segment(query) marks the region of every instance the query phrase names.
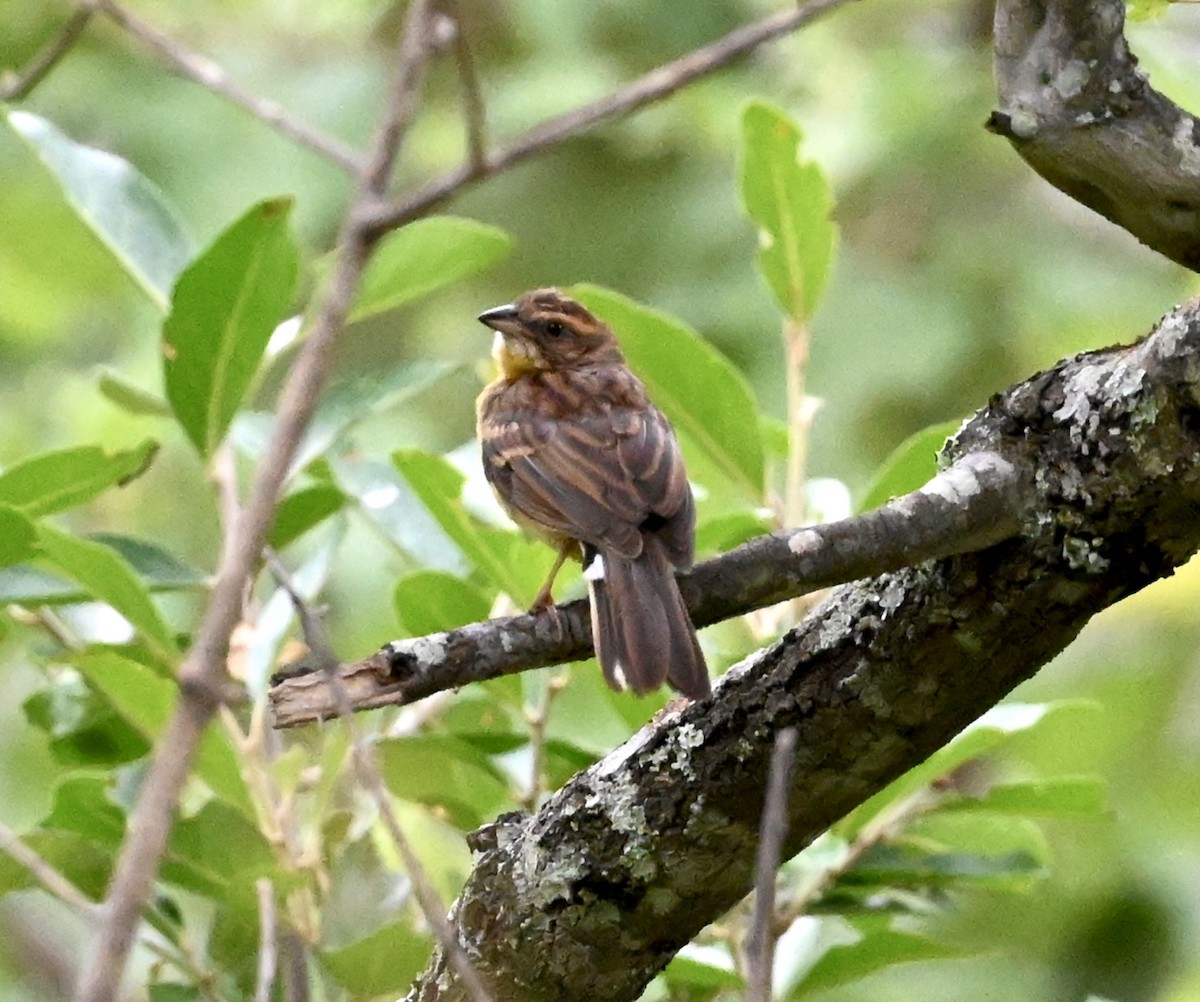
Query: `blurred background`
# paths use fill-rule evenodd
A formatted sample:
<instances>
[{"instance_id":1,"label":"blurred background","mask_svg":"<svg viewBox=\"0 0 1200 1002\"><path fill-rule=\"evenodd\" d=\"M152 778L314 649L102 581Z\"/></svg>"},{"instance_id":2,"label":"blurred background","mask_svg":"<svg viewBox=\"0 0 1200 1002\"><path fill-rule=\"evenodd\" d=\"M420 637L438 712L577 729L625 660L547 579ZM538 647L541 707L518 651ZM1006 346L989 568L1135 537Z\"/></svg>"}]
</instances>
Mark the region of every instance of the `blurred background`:
<instances>
[{"instance_id":1,"label":"blurred background","mask_svg":"<svg viewBox=\"0 0 1200 1002\"><path fill-rule=\"evenodd\" d=\"M355 326L340 345L339 376L379 373L425 357L457 364L435 388L361 432L381 457L406 444L447 451L469 441L489 340L474 315L534 285L597 282L671 314L700 331L747 375L765 412L784 417L778 315L754 267L755 232L739 205L736 155L740 107L759 96L789 109L834 185L841 242L833 280L814 325L809 391L823 401L812 432L811 475L839 479L860 496L881 460L914 430L968 415L993 393L1072 353L1136 339L1199 282L1047 186L982 125L992 107L989 2L876 0L850 6L626 121L604 127L464 194L444 209L506 229L517 246L503 265L407 309ZM1087 696L1100 707L1021 743L1019 754L1063 772L1100 772L1111 786L1111 811L1103 820L1049 825L1055 872L1024 896L966 900L944 933L974 950L973 960L906 965L821 997L831 1002L984 999L995 1002L1057 1002L1095 994L1123 1002L1200 1000L1200 574L1189 569L1096 619L1072 648L1015 695L1026 700ZM115 408L96 388L106 367L160 392L159 317L61 201L53 183L9 131L0 132L0 466L45 449L94 442L120 447L165 434L164 449L150 474L74 517L77 529L134 529L206 569L219 524L202 467L173 429ZM166 72L134 42L97 18L80 47L21 105L48 117L75 139L121 154L159 185L202 245L262 197L296 195L296 227L310 260L327 251L349 187L346 176L211 94ZM544 0L459 0L487 99L490 134L497 142L779 6L754 0L649 5L633 0L571 5ZM136 11L303 119L361 148L376 111L399 12L381 0L140 0ZM50 764L44 734L25 723L20 702L43 681L19 630L0 640L0 820L20 830L46 813ZM397 633L390 592L396 569L361 559L373 541L350 537L329 591L334 647L348 656L372 650ZM1200 10L1179 5L1159 20L1130 26L1129 39L1155 85L1187 107L1200 110ZM464 147L456 74L448 59L434 65L426 105L405 149L399 188L458 163ZM63 23L68 5L0 0L0 69L22 65ZM39 998L2 985L4 998Z\"/></svg>"}]
</instances>

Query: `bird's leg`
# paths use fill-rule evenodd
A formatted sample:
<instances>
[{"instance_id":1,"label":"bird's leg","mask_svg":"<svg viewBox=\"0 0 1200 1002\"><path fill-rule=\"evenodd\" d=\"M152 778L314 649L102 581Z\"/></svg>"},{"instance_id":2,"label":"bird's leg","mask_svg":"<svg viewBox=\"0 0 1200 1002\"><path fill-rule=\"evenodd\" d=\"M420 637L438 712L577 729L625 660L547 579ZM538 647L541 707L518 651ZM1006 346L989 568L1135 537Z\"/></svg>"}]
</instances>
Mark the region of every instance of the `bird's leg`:
<instances>
[{"instance_id":1,"label":"bird's leg","mask_svg":"<svg viewBox=\"0 0 1200 1002\"><path fill-rule=\"evenodd\" d=\"M536 596L532 605L528 611L532 614L538 614L554 607L554 603L552 591L554 582L559 571L565 562L573 547L577 545L574 540L567 540L560 544L558 554L546 580Z\"/></svg>"}]
</instances>

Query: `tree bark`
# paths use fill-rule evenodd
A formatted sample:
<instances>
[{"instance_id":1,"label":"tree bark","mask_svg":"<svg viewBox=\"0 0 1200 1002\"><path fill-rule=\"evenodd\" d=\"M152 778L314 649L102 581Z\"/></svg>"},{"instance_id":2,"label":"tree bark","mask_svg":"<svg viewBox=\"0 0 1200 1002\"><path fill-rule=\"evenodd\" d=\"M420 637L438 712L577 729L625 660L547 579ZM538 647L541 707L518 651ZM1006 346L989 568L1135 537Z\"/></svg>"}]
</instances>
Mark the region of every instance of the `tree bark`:
<instances>
[{"instance_id":1,"label":"tree bark","mask_svg":"<svg viewBox=\"0 0 1200 1002\"><path fill-rule=\"evenodd\" d=\"M1200 131L1193 116L1152 88L1124 39L1125 0L998 0L995 15L995 67L999 106L988 121L990 129L1008 138L1021 157L1049 183L1123 228L1152 249L1192 270L1200 270Z\"/></svg>"},{"instance_id":2,"label":"tree bark","mask_svg":"<svg viewBox=\"0 0 1200 1002\"><path fill-rule=\"evenodd\" d=\"M993 452L1028 474L1023 534L979 552L937 560L841 587L796 630L726 674L711 699L667 709L620 748L573 779L533 815L510 814L475 834L476 865L451 913L460 942L497 1001L633 1000L676 951L751 889L759 821L775 734L793 726L800 736L790 790L785 856L796 853L836 820L938 748L1069 644L1092 615L1173 571L1200 546L1200 301L1170 313L1142 343L1072 358L993 399L953 440L952 455ZM412 1002L466 998L439 952L407 998Z\"/></svg>"}]
</instances>

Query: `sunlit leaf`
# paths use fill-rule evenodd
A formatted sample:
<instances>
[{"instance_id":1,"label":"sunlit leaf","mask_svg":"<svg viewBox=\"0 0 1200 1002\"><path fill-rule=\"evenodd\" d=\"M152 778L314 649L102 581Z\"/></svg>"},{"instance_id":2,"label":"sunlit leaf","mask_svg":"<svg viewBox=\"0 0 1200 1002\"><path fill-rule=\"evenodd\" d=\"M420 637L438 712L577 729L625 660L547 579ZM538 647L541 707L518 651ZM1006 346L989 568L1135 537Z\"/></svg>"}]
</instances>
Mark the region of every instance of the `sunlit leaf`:
<instances>
[{"instance_id":1,"label":"sunlit leaf","mask_svg":"<svg viewBox=\"0 0 1200 1002\"><path fill-rule=\"evenodd\" d=\"M27 111L10 109L3 113L12 129L26 142L58 182L70 207L160 309L166 310L174 282L193 254L193 245L173 208L169 206L158 189L126 161L110 153L74 142L48 121Z\"/></svg>"},{"instance_id":2,"label":"sunlit leaf","mask_svg":"<svg viewBox=\"0 0 1200 1002\"><path fill-rule=\"evenodd\" d=\"M465 277L489 268L507 256L512 247L512 239L499 229L465 218L439 216L417 220L390 234L378 246L366 270L350 319L354 321L401 306Z\"/></svg>"},{"instance_id":3,"label":"sunlit leaf","mask_svg":"<svg viewBox=\"0 0 1200 1002\"><path fill-rule=\"evenodd\" d=\"M937 457L948 437L960 427L961 423L952 421L935 424L916 432L899 445L883 462L856 508L859 512L872 510L886 504L889 500L919 489L937 473Z\"/></svg>"},{"instance_id":4,"label":"sunlit leaf","mask_svg":"<svg viewBox=\"0 0 1200 1002\"><path fill-rule=\"evenodd\" d=\"M225 231L180 275L163 328L164 373L167 399L188 436L203 457L209 456L224 436L253 379L273 330L284 316L292 296L298 267L298 253L288 228L291 199L281 198L259 203Z\"/></svg>"},{"instance_id":5,"label":"sunlit leaf","mask_svg":"<svg viewBox=\"0 0 1200 1002\"><path fill-rule=\"evenodd\" d=\"M837 235L830 217L833 200L828 182L818 164L802 159L802 132L782 110L758 100L748 105L742 117L742 196L748 213L760 228L759 267L782 311L799 323L807 322L815 311L828 280Z\"/></svg>"},{"instance_id":6,"label":"sunlit leaf","mask_svg":"<svg viewBox=\"0 0 1200 1002\"><path fill-rule=\"evenodd\" d=\"M96 446L83 446L41 454L9 467L0 474L0 504L8 505L34 518L64 510L84 503L110 487L122 486L143 473L148 467L158 449L157 442L145 441L134 449L110 452Z\"/></svg>"},{"instance_id":7,"label":"sunlit leaf","mask_svg":"<svg viewBox=\"0 0 1200 1002\"><path fill-rule=\"evenodd\" d=\"M689 328L665 315L608 290L586 285L574 289L577 297L613 328L628 360L645 384L654 403L666 413L683 441L690 476L711 491L733 488L744 499L758 504L763 488L763 457L756 406L747 381L727 359Z\"/></svg>"},{"instance_id":8,"label":"sunlit leaf","mask_svg":"<svg viewBox=\"0 0 1200 1002\"><path fill-rule=\"evenodd\" d=\"M178 655L178 649L173 636L150 597L149 591L127 561L112 548L101 543L71 535L44 523L38 530L38 544L40 553L60 570L79 583L95 598L108 604L125 618L155 650L159 656L172 663Z\"/></svg>"}]
</instances>

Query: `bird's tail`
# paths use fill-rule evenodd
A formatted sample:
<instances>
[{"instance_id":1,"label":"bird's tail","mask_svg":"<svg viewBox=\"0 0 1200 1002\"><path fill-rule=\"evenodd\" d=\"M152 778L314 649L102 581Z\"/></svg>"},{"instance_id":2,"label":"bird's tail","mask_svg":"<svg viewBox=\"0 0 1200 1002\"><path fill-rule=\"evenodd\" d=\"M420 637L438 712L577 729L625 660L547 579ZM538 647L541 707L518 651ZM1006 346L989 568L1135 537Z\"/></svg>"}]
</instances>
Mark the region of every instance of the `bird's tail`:
<instances>
[{"instance_id":1,"label":"bird's tail","mask_svg":"<svg viewBox=\"0 0 1200 1002\"><path fill-rule=\"evenodd\" d=\"M592 633L597 657L609 686L619 691L627 687L642 695L668 682L680 692L694 700L710 695L711 689L707 666L662 543L652 536L644 536L643 552L632 560L610 552L600 553L586 546L584 564L591 602Z\"/></svg>"}]
</instances>

